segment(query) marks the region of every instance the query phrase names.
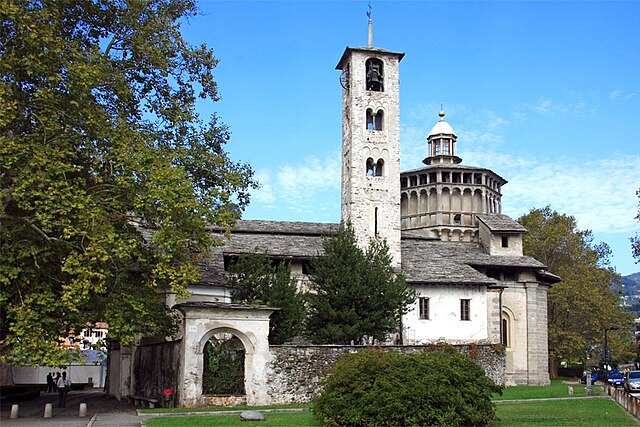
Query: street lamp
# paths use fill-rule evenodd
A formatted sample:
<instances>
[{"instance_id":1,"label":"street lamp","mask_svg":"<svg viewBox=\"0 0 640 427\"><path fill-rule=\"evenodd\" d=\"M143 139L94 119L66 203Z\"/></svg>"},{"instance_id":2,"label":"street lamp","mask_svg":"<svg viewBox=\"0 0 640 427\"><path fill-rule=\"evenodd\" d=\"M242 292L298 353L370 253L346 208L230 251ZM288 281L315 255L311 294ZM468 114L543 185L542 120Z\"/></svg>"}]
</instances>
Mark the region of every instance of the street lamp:
<instances>
[{"instance_id":1,"label":"street lamp","mask_svg":"<svg viewBox=\"0 0 640 427\"><path fill-rule=\"evenodd\" d=\"M618 330L621 328L618 326L609 326L611 327L605 329L604 332L604 339L605 337L604 346L604 368L607 372L609 369L609 365L608 361L609 361L608 339L608 331L611 330Z\"/></svg>"}]
</instances>

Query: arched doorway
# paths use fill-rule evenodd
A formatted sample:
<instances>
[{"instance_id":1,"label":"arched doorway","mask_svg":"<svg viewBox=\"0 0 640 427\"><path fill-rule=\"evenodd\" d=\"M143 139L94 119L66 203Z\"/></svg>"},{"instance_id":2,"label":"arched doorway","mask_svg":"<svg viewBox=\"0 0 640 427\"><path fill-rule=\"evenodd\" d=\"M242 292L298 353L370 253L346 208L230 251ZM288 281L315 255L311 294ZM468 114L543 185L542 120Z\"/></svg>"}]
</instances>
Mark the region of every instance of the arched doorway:
<instances>
[{"instance_id":1,"label":"arched doorway","mask_svg":"<svg viewBox=\"0 0 640 427\"><path fill-rule=\"evenodd\" d=\"M203 395L226 396L245 396L245 350L243 345L239 338L230 333L223 332L214 334L205 344L203 351Z\"/></svg>"},{"instance_id":2,"label":"arched doorway","mask_svg":"<svg viewBox=\"0 0 640 427\"><path fill-rule=\"evenodd\" d=\"M181 363L178 381L178 405L182 407L211 406L229 406L242 404L253 405L265 405L269 403L265 373L266 367L271 357L268 344L269 318L274 308L259 305L249 306L216 302L193 302L178 303L174 307L183 314L183 338L181 342ZM213 376L207 379L207 387L204 383L204 373L221 361L223 353L228 362L236 362L243 361L242 375L238 374L234 378L243 377L243 388L222 388L218 385L213 385L219 377ZM224 390L243 393L219 398ZM215 395L210 392L221 394Z\"/></svg>"}]
</instances>

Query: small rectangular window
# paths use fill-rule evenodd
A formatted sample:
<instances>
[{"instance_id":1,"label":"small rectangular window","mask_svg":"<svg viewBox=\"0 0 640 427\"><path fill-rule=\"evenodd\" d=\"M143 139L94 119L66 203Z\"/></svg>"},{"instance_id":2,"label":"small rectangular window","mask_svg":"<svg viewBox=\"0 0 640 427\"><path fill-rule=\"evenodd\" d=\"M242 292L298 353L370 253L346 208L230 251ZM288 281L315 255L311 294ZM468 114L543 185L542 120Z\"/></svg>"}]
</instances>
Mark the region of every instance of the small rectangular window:
<instances>
[{"instance_id":1,"label":"small rectangular window","mask_svg":"<svg viewBox=\"0 0 640 427\"><path fill-rule=\"evenodd\" d=\"M464 321L469 321L470 319L470 300L468 299L461 299L460 302L460 319Z\"/></svg>"},{"instance_id":2,"label":"small rectangular window","mask_svg":"<svg viewBox=\"0 0 640 427\"><path fill-rule=\"evenodd\" d=\"M419 300L419 319L425 320L429 320L430 318L429 303L430 298L420 297Z\"/></svg>"},{"instance_id":3,"label":"small rectangular window","mask_svg":"<svg viewBox=\"0 0 640 427\"><path fill-rule=\"evenodd\" d=\"M502 247L504 248L508 248L509 246L509 237L507 236L503 236L501 237L502 243Z\"/></svg>"}]
</instances>

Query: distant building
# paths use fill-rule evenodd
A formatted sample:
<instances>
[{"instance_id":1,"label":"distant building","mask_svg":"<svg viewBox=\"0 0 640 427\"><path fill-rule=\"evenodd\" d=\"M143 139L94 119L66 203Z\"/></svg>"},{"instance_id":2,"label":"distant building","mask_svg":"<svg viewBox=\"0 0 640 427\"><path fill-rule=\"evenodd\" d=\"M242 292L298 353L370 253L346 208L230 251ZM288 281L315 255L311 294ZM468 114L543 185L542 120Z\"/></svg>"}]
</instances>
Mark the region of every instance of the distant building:
<instances>
[{"instance_id":1,"label":"distant building","mask_svg":"<svg viewBox=\"0 0 640 427\"><path fill-rule=\"evenodd\" d=\"M105 344L108 331L108 324L104 322L96 322L94 326L89 324L77 335L70 335L69 337L65 337L61 345L67 347L72 347L85 350L95 349L99 344L99 349L104 351L106 348Z\"/></svg>"}]
</instances>

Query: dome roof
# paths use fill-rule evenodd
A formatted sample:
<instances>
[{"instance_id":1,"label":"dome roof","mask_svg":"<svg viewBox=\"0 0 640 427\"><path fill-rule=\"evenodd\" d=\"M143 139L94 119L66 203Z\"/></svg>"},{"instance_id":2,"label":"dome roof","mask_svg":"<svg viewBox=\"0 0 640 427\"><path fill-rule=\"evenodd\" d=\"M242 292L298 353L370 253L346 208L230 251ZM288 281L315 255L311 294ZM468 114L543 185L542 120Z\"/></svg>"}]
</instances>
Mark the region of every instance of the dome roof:
<instances>
[{"instance_id":1,"label":"dome roof","mask_svg":"<svg viewBox=\"0 0 640 427\"><path fill-rule=\"evenodd\" d=\"M442 110L439 115L440 119L432 129L427 137L443 134L447 134L457 136L455 132L451 126L444 120L444 113Z\"/></svg>"}]
</instances>

